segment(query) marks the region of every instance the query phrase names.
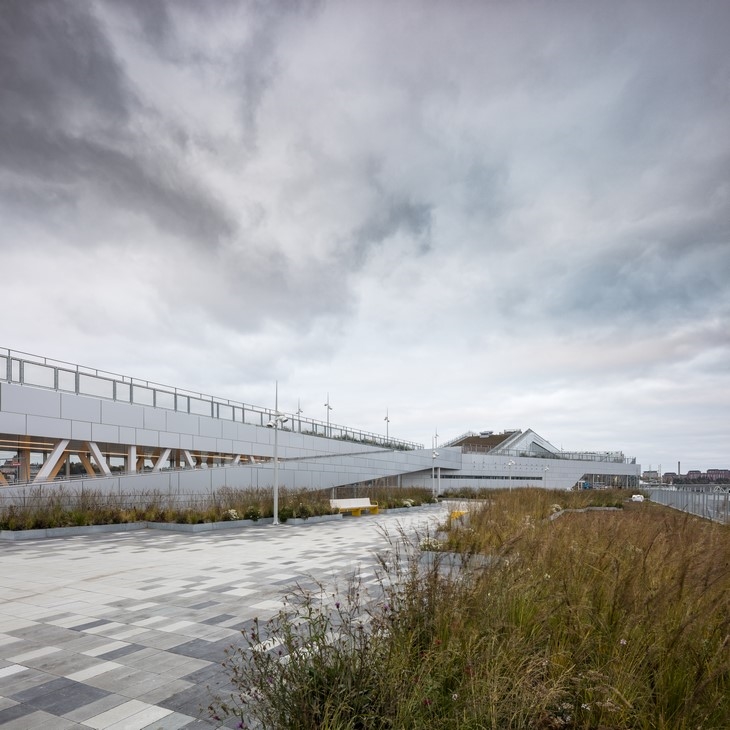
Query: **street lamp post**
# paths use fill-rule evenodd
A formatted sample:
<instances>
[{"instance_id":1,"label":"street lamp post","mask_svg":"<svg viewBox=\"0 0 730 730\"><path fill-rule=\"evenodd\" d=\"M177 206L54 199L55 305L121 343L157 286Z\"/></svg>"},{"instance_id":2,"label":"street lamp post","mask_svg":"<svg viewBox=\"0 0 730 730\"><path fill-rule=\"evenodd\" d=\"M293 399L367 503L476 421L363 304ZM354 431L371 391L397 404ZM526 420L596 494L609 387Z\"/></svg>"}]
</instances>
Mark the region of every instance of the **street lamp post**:
<instances>
[{"instance_id":1,"label":"street lamp post","mask_svg":"<svg viewBox=\"0 0 730 730\"><path fill-rule=\"evenodd\" d=\"M438 445L438 441L439 435L436 427L434 437L434 450L433 455L434 459L438 457L438 453L435 449L437 449ZM436 497L440 492L440 465L438 468L438 482L436 490Z\"/></svg>"},{"instance_id":2,"label":"street lamp post","mask_svg":"<svg viewBox=\"0 0 730 730\"><path fill-rule=\"evenodd\" d=\"M512 468L515 464L515 463L511 458L508 462L509 486L509 490L511 493L512 489L512 483L511 485L512 479L511 475L512 473Z\"/></svg>"},{"instance_id":3,"label":"street lamp post","mask_svg":"<svg viewBox=\"0 0 730 730\"><path fill-rule=\"evenodd\" d=\"M432 452L432 496L437 499L438 493L436 488L435 475L435 460L438 456L438 452L434 449ZM435 443L435 439L433 442Z\"/></svg>"},{"instance_id":4,"label":"street lamp post","mask_svg":"<svg viewBox=\"0 0 730 730\"><path fill-rule=\"evenodd\" d=\"M330 404L329 393L327 393L327 399L324 405L326 408L326 437L330 437L330 411L333 410Z\"/></svg>"},{"instance_id":5,"label":"street lamp post","mask_svg":"<svg viewBox=\"0 0 730 730\"><path fill-rule=\"evenodd\" d=\"M544 489L547 489L547 484L549 467L547 465L543 467L544 475Z\"/></svg>"},{"instance_id":6,"label":"street lamp post","mask_svg":"<svg viewBox=\"0 0 730 730\"><path fill-rule=\"evenodd\" d=\"M278 411L278 380L276 384L275 409L274 416L266 426L274 429L274 475L273 498L273 525L279 525L278 510L278 493L279 489L278 460L278 432L281 425L289 419Z\"/></svg>"},{"instance_id":7,"label":"street lamp post","mask_svg":"<svg viewBox=\"0 0 730 730\"><path fill-rule=\"evenodd\" d=\"M389 423L390 421L389 416L388 409L386 409L386 415L384 419L386 423L386 443L389 443Z\"/></svg>"}]
</instances>

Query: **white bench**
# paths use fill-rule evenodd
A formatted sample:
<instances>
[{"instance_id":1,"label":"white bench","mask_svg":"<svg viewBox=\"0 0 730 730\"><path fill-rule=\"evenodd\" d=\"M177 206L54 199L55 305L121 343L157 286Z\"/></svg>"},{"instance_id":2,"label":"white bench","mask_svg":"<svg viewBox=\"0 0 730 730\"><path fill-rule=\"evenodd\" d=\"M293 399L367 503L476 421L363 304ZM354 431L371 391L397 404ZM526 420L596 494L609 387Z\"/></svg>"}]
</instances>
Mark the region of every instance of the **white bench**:
<instances>
[{"instance_id":1,"label":"white bench","mask_svg":"<svg viewBox=\"0 0 730 730\"><path fill-rule=\"evenodd\" d=\"M362 509L368 510L370 514L378 514L378 502L372 503L369 498L351 498L347 499L330 499L330 505L333 509L337 508L340 513L348 512L355 516L361 517Z\"/></svg>"}]
</instances>

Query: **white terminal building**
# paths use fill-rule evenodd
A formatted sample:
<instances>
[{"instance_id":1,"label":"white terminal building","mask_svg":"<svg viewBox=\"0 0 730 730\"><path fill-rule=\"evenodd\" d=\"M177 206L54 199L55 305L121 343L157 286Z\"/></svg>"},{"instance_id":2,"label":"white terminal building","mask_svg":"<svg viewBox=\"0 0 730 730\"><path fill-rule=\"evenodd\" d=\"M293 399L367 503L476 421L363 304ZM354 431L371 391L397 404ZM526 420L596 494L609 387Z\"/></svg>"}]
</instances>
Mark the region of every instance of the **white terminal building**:
<instances>
[{"instance_id":1,"label":"white terminal building","mask_svg":"<svg viewBox=\"0 0 730 730\"><path fill-rule=\"evenodd\" d=\"M562 452L532 430L469 432L431 448L405 440L234 401L11 350L0 350L0 494L10 495L49 484L122 492L155 491L168 494L207 494L221 488L269 487L276 482L284 488L314 490L366 484L383 479L400 486L422 486L442 494L459 489L540 487L554 489L581 487L637 487L641 466L620 452Z\"/></svg>"}]
</instances>

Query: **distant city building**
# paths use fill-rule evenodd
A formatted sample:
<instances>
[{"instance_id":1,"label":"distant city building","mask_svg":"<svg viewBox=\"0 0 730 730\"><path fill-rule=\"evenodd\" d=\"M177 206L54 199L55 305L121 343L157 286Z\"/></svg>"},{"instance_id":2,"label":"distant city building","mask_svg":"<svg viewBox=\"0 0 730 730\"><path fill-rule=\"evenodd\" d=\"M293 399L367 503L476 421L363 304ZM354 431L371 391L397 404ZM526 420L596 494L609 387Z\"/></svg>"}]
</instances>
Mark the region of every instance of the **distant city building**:
<instances>
[{"instance_id":1,"label":"distant city building","mask_svg":"<svg viewBox=\"0 0 730 730\"><path fill-rule=\"evenodd\" d=\"M662 475L662 482L668 484L720 483L730 483L730 469L723 469L713 468L703 472L700 470L689 470L685 475L672 472L667 472Z\"/></svg>"}]
</instances>

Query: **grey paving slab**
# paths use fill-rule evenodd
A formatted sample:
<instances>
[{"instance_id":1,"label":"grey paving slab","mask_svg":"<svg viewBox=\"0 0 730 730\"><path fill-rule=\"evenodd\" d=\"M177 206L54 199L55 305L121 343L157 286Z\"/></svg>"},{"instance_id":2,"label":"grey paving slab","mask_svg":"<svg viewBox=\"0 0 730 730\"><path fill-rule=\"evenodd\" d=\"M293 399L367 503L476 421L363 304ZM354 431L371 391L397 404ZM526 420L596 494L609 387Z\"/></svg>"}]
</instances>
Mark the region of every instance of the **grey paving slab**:
<instances>
[{"instance_id":1,"label":"grey paving slab","mask_svg":"<svg viewBox=\"0 0 730 730\"><path fill-rule=\"evenodd\" d=\"M73 682L60 688L42 695L33 700L26 700L25 704L39 710L56 715L63 715L107 696L111 693L77 682Z\"/></svg>"},{"instance_id":2,"label":"grey paving slab","mask_svg":"<svg viewBox=\"0 0 730 730\"><path fill-rule=\"evenodd\" d=\"M4 730L38 730L45 728L56 730L66 730L83 727L72 721L65 718L61 718L52 714L41 711L34 711L21 717L6 720L0 719L0 724Z\"/></svg>"},{"instance_id":3,"label":"grey paving slab","mask_svg":"<svg viewBox=\"0 0 730 730\"><path fill-rule=\"evenodd\" d=\"M69 712L63 713L63 718L83 724L86 719L99 715L113 708L128 702L130 698L115 694L108 694L107 696L79 707Z\"/></svg>"},{"instance_id":4,"label":"grey paving slab","mask_svg":"<svg viewBox=\"0 0 730 730\"><path fill-rule=\"evenodd\" d=\"M226 647L239 643L241 630L249 630L254 616L264 621L284 605L282 600L298 585L317 591L320 582L331 589L336 582L344 586L347 575L359 570L365 584L374 580L375 552L387 548L383 528L395 534L400 523L407 531L444 517L439 508L397 516L385 515L302 526L260 526L222 533L168 534L153 530L56 538L0 544L0 727L11 730L83 728L172 730L216 727L204 713L213 692L229 691L228 678L221 665Z\"/></svg>"},{"instance_id":5,"label":"grey paving slab","mask_svg":"<svg viewBox=\"0 0 730 730\"><path fill-rule=\"evenodd\" d=\"M189 727L191 723L196 721L196 718L176 712L174 712L148 725L142 730L179 730L182 728Z\"/></svg>"}]
</instances>

